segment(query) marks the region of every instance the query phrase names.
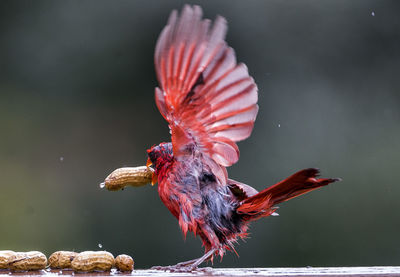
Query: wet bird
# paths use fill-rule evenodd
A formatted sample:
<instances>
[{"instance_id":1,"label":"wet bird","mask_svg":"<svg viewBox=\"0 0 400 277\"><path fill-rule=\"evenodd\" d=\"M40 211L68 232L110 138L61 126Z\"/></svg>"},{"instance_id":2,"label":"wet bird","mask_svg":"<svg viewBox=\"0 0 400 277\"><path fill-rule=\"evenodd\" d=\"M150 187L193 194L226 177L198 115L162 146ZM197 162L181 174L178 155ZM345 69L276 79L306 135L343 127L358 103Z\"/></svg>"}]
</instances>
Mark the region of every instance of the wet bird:
<instances>
[{"instance_id":1,"label":"wet bird","mask_svg":"<svg viewBox=\"0 0 400 277\"><path fill-rule=\"evenodd\" d=\"M239 150L236 143L250 137L258 111L258 92L256 84L243 63L237 64L234 51L225 41L227 26L226 20L219 15L212 25L210 20L202 18L201 7L185 5L179 17L177 11L172 12L166 25L158 39L155 51L155 66L160 88L155 88L155 99L158 109L169 125L171 136L171 142L164 142L149 149L147 166L153 171L153 184L158 182L158 190L161 200L177 220L184 235L191 232L200 237L205 249L205 254L200 258L170 266L154 268L179 271L192 271L205 261L212 260L215 255L223 256L227 250L234 251L234 243L240 238L246 238L249 222L274 214L278 204L339 180L330 178L318 178L319 173L318 169L310 168L302 170L282 181L259 192L250 186L228 178L226 167L233 165L239 158Z\"/></svg>"}]
</instances>

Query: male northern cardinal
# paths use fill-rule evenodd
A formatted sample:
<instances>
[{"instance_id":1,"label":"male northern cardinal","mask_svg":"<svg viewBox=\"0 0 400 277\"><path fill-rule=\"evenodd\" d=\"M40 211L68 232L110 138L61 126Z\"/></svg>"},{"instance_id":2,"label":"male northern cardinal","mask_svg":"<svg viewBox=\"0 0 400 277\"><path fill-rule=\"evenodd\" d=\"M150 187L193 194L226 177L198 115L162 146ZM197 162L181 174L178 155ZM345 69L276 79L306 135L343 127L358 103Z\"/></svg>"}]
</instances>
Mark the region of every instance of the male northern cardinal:
<instances>
[{"instance_id":1,"label":"male northern cardinal","mask_svg":"<svg viewBox=\"0 0 400 277\"><path fill-rule=\"evenodd\" d=\"M185 5L179 18L176 11L171 12L167 25L160 34L155 51L155 66L160 87L155 89L155 98L158 109L169 125L173 142L162 143L149 149L147 166L153 170L153 183L158 182L158 192L163 203L178 220L184 235L189 231L200 236L205 248L205 254L200 258L170 266L155 268L184 271L190 271L197 268L202 262L213 259L214 254L218 254L222 257L227 249L234 251L233 243L239 238L244 238L250 222L273 214L277 204L339 180L335 179L317 178L319 171L314 168L304 169L278 183L259 192L250 186L228 178L226 168L239 160L239 152L236 142L243 140L250 136L258 110L257 99L257 87L244 64L237 64L234 51L224 40L227 28L226 20L218 15L211 28L211 20L203 19L201 7Z\"/></svg>"}]
</instances>

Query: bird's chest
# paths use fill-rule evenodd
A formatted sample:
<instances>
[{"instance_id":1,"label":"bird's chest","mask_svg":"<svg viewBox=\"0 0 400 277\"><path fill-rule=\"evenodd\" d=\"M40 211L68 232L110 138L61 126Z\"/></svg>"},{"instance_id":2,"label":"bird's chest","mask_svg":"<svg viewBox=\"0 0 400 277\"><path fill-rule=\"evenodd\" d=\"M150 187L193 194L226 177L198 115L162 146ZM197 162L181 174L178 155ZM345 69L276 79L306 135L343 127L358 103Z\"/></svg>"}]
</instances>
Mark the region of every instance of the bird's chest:
<instances>
[{"instance_id":1,"label":"bird's chest","mask_svg":"<svg viewBox=\"0 0 400 277\"><path fill-rule=\"evenodd\" d=\"M158 181L159 184L158 189L160 198L165 205L176 218L189 222L194 222L197 217L202 205L202 197L197 173L194 168L187 168L186 166L178 165L163 173L165 174L159 176Z\"/></svg>"}]
</instances>

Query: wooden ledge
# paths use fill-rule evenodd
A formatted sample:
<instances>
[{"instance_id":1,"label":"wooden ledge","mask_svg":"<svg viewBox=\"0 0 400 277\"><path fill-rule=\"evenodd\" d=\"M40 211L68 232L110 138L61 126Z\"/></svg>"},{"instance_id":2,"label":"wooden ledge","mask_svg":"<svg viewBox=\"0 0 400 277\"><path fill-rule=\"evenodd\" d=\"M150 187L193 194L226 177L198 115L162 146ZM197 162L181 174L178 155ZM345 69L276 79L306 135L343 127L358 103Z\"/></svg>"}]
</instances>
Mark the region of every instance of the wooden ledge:
<instances>
[{"instance_id":1,"label":"wooden ledge","mask_svg":"<svg viewBox=\"0 0 400 277\"><path fill-rule=\"evenodd\" d=\"M206 277L211 276L251 276L264 277L269 276L273 277L277 276L282 277L286 276L295 277L316 276L333 277L346 276L359 277L363 276L372 277L376 276L383 277L400 277L400 266L375 266L371 267L316 267L294 268L210 268L206 268L202 270L191 273L180 273L141 269L135 270L131 273L119 273L114 271L110 272L84 273L74 273L73 271L65 270L64 271L56 270L47 271L47 270L17 273L6 271L0 271L0 277L9 276L83 276L152 276L169 277L176 276L180 277L193 276L202 276Z\"/></svg>"}]
</instances>

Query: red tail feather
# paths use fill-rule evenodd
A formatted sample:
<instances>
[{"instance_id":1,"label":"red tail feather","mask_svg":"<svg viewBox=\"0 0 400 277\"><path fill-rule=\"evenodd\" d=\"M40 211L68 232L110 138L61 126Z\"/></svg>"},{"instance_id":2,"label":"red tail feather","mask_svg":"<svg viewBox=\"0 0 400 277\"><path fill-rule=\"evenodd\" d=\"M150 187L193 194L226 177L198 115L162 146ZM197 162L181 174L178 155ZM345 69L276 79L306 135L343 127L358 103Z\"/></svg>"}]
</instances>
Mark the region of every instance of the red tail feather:
<instances>
[{"instance_id":1,"label":"red tail feather","mask_svg":"<svg viewBox=\"0 0 400 277\"><path fill-rule=\"evenodd\" d=\"M319 170L314 168L310 168L299 171L282 181L272 186L265 189L257 194L246 199L240 205L237 210L238 213L250 215L253 220L262 216L268 216L275 210L273 206L321 187L340 180L341 179L321 178L315 178L319 176Z\"/></svg>"}]
</instances>

